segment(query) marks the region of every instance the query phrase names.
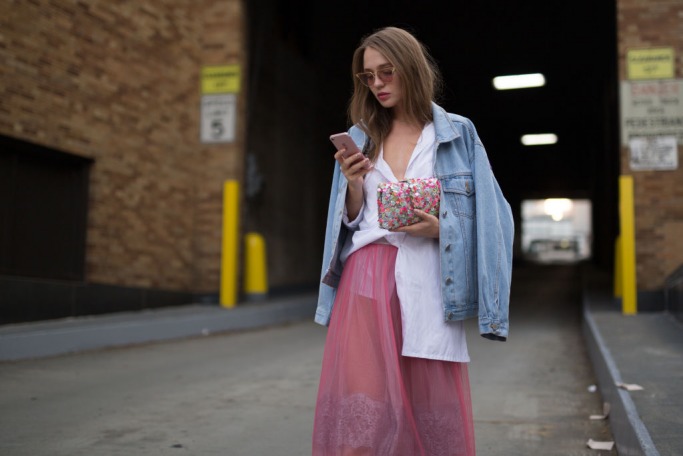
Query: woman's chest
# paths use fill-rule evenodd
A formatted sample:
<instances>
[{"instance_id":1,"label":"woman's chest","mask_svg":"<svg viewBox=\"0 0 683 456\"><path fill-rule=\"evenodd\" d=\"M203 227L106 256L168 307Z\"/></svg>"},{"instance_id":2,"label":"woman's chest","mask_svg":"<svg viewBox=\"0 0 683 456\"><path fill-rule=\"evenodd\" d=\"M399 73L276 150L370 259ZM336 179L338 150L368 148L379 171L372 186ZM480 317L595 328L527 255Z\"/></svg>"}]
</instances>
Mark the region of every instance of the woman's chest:
<instances>
[{"instance_id":1,"label":"woman's chest","mask_svg":"<svg viewBox=\"0 0 683 456\"><path fill-rule=\"evenodd\" d=\"M418 144L419 134L404 134L396 133L388 136L384 142L382 149L382 156L384 160L391 169L393 174L399 181L405 179L406 172L409 164Z\"/></svg>"}]
</instances>

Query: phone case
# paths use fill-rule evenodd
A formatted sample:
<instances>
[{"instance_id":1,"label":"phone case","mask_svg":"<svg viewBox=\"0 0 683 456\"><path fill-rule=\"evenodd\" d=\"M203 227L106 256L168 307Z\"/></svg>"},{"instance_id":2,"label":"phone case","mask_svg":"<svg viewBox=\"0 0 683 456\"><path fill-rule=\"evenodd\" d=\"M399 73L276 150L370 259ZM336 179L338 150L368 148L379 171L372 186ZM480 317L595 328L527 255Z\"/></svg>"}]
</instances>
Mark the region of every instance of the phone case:
<instances>
[{"instance_id":1,"label":"phone case","mask_svg":"<svg viewBox=\"0 0 683 456\"><path fill-rule=\"evenodd\" d=\"M360 150L355 143L351 137L348 133L339 133L339 134L330 135L330 139L337 149L338 150L342 149L346 149L345 158L356 153L360 152Z\"/></svg>"}]
</instances>

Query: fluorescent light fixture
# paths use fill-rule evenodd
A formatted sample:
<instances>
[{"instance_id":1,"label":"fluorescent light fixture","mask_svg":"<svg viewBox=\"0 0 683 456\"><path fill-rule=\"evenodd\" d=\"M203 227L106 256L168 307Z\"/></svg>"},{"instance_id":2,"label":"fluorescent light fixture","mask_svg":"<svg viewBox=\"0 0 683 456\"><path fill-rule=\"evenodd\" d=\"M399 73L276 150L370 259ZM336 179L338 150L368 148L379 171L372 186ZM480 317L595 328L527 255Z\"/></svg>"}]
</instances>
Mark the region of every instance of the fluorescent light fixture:
<instances>
[{"instance_id":1,"label":"fluorescent light fixture","mask_svg":"<svg viewBox=\"0 0 683 456\"><path fill-rule=\"evenodd\" d=\"M498 90L503 90L527 88L545 86L545 78L543 74L539 73L534 73L532 74L527 74L503 76L495 77L493 80L494 87Z\"/></svg>"},{"instance_id":2,"label":"fluorescent light fixture","mask_svg":"<svg viewBox=\"0 0 683 456\"><path fill-rule=\"evenodd\" d=\"M558 139L557 135L550 133L545 134L532 134L522 135L521 140L522 144L526 146L541 145L548 145L557 143Z\"/></svg>"}]
</instances>

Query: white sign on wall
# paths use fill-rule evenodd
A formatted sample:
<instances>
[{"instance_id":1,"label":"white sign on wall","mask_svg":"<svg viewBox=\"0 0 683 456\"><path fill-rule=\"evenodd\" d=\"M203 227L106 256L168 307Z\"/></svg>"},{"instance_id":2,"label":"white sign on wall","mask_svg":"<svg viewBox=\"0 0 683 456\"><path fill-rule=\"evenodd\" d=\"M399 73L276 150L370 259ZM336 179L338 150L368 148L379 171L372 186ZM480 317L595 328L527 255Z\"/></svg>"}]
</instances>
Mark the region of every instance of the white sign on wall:
<instances>
[{"instance_id":1,"label":"white sign on wall","mask_svg":"<svg viewBox=\"0 0 683 456\"><path fill-rule=\"evenodd\" d=\"M621 112L621 141L623 146L629 146L629 137L675 136L679 144L683 144L683 79L670 79L668 80L630 81L622 81L620 86Z\"/></svg>"},{"instance_id":2,"label":"white sign on wall","mask_svg":"<svg viewBox=\"0 0 683 456\"><path fill-rule=\"evenodd\" d=\"M230 94L204 95L201 98L201 117L200 138L202 143L229 143L234 141L235 137L236 109L236 94Z\"/></svg>"},{"instance_id":3,"label":"white sign on wall","mask_svg":"<svg viewBox=\"0 0 683 456\"><path fill-rule=\"evenodd\" d=\"M630 168L635 171L652 170L676 170L678 167L678 154L676 137L672 136L662 136L658 137L631 137L629 142L630 148Z\"/></svg>"}]
</instances>

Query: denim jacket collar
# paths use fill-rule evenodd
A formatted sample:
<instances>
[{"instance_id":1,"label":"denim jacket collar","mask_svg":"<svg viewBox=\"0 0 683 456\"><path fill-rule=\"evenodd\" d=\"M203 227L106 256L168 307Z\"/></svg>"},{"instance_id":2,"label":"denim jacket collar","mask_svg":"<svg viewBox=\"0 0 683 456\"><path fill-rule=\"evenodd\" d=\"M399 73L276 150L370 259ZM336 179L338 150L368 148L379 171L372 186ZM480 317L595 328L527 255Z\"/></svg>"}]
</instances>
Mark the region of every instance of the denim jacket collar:
<instances>
[{"instance_id":1,"label":"denim jacket collar","mask_svg":"<svg viewBox=\"0 0 683 456\"><path fill-rule=\"evenodd\" d=\"M436 141L439 143L443 143L451 141L461 136L460 132L457 131L450 120L446 111L435 103L432 101L432 109L433 121L436 133Z\"/></svg>"}]
</instances>

